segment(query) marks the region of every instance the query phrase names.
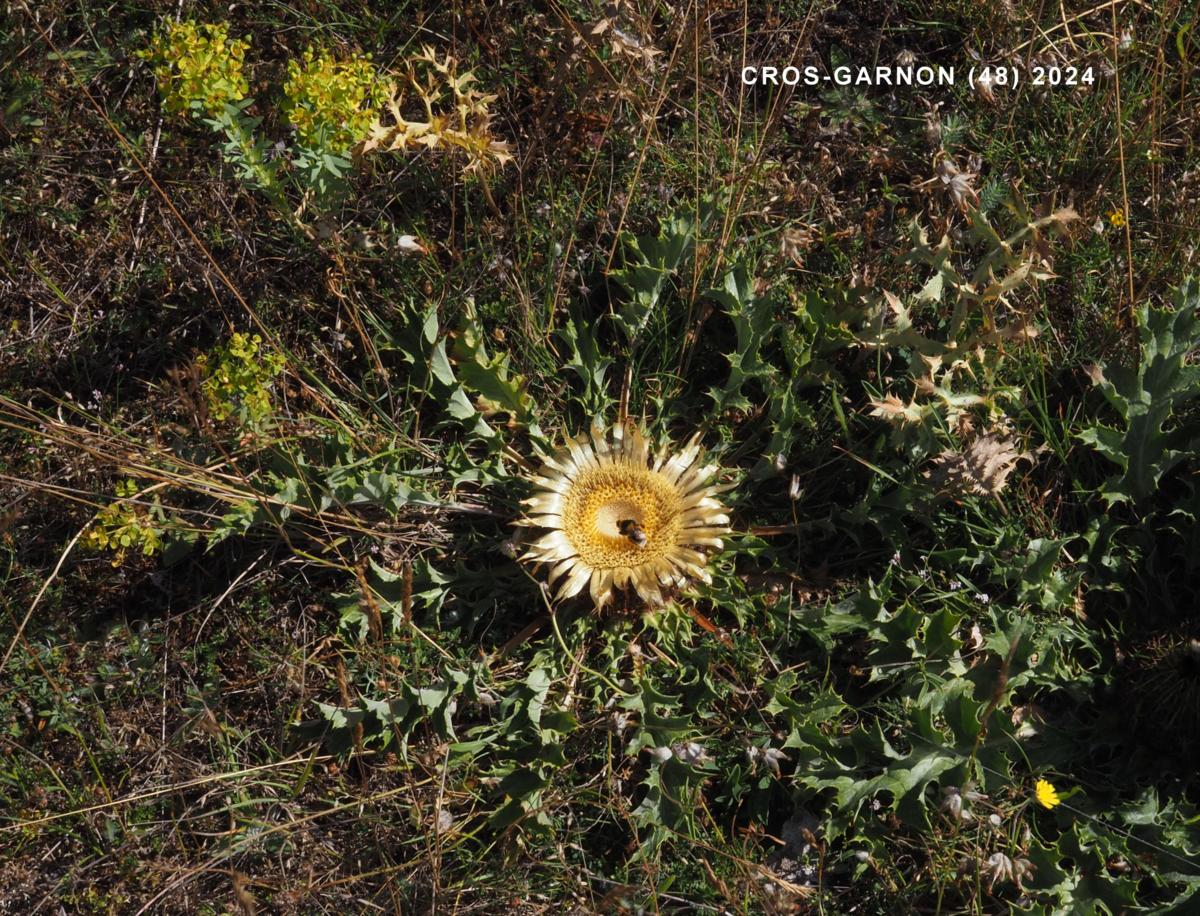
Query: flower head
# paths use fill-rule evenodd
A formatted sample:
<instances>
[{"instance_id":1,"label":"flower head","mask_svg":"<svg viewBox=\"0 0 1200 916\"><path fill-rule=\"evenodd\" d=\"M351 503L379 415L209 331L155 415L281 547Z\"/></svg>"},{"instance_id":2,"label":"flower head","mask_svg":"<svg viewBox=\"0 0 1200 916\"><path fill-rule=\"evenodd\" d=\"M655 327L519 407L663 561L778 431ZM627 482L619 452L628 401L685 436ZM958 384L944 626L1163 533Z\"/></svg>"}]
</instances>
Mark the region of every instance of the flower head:
<instances>
[{"instance_id":1,"label":"flower head","mask_svg":"<svg viewBox=\"0 0 1200 916\"><path fill-rule=\"evenodd\" d=\"M138 56L151 62L167 111L180 114L193 111L215 116L222 111L226 104L237 103L248 94L249 84L244 72L245 54L250 45L249 39L230 39L227 23L198 23L192 19L179 22L168 21L162 30L154 35L148 48L138 52Z\"/></svg>"},{"instance_id":2,"label":"flower head","mask_svg":"<svg viewBox=\"0 0 1200 916\"><path fill-rule=\"evenodd\" d=\"M672 745L672 750L677 758L688 765L701 765L711 760L703 746L693 741Z\"/></svg>"},{"instance_id":3,"label":"flower head","mask_svg":"<svg viewBox=\"0 0 1200 916\"><path fill-rule=\"evenodd\" d=\"M1013 880L1013 860L1003 852L994 852L983 864L983 872L989 878L990 886L994 886L997 882Z\"/></svg>"},{"instance_id":4,"label":"flower head","mask_svg":"<svg viewBox=\"0 0 1200 916\"><path fill-rule=\"evenodd\" d=\"M1036 798L1039 804L1048 809L1052 809L1062 802L1054 786L1048 781L1044 779L1039 779L1036 784L1035 789Z\"/></svg>"},{"instance_id":5,"label":"flower head","mask_svg":"<svg viewBox=\"0 0 1200 916\"><path fill-rule=\"evenodd\" d=\"M979 197L971 182L979 176L977 172L966 171L960 170L952 159L946 158L939 163L937 176L941 181L945 191L959 211L965 214L971 206L979 206Z\"/></svg>"},{"instance_id":6,"label":"flower head","mask_svg":"<svg viewBox=\"0 0 1200 916\"><path fill-rule=\"evenodd\" d=\"M390 89L390 82L378 73L368 56L356 55L340 60L330 52L309 46L301 59L288 61L288 78L283 88L285 117L294 127L302 145L345 153L367 136Z\"/></svg>"},{"instance_id":7,"label":"flower head","mask_svg":"<svg viewBox=\"0 0 1200 916\"><path fill-rule=\"evenodd\" d=\"M587 587L597 608L610 601L614 591L632 586L647 603L663 604L662 586L681 586L690 578L712 581L706 570L707 556L697 548L722 548L722 536L729 533L727 510L715 496L721 489L710 482L718 466L704 464L697 434L678 452L665 445L653 456L644 435L631 423L606 430L595 425L590 433L568 441L564 448L549 458L531 479L537 490L526 502L529 515L516 523L549 531L531 543L522 560L551 565L549 583L562 579L557 597L570 598Z\"/></svg>"}]
</instances>

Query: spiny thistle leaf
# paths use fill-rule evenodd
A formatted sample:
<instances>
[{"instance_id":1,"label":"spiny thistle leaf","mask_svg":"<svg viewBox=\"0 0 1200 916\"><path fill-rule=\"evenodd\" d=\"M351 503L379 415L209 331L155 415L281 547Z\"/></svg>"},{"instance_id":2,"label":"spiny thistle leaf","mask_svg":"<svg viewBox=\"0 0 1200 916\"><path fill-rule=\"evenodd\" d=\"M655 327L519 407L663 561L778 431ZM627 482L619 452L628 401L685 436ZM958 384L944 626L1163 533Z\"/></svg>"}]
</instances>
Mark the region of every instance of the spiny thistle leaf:
<instances>
[{"instance_id":1,"label":"spiny thistle leaf","mask_svg":"<svg viewBox=\"0 0 1200 916\"><path fill-rule=\"evenodd\" d=\"M714 389L709 393L719 411L731 409L749 410L751 404L743 390L745 385L752 380L767 378L775 374L772 368L761 356L762 348L774 334L776 326L773 303L754 294L753 280L741 266L726 273L722 287L708 290L706 295L720 303L733 323L736 331L736 347L726 356L730 364L730 374L722 389Z\"/></svg>"},{"instance_id":2,"label":"spiny thistle leaf","mask_svg":"<svg viewBox=\"0 0 1200 916\"><path fill-rule=\"evenodd\" d=\"M576 308L569 306L570 316L563 327L554 333L569 349L569 354L564 362L565 366L573 371L583 383L583 392L580 400L589 416L601 416L606 414L611 401L606 390L606 374L615 360L601 351L592 329L580 317Z\"/></svg>"},{"instance_id":3,"label":"spiny thistle leaf","mask_svg":"<svg viewBox=\"0 0 1200 916\"><path fill-rule=\"evenodd\" d=\"M456 363L459 375L466 386L477 393L477 406L486 417L496 413L506 413L519 422L526 420L532 407L532 400L526 392L527 380L509 370L509 357L507 353L489 356L484 342L483 331L472 303L468 301L463 321L454 339L451 354Z\"/></svg>"},{"instance_id":4,"label":"spiny thistle leaf","mask_svg":"<svg viewBox=\"0 0 1200 916\"><path fill-rule=\"evenodd\" d=\"M1195 451L1196 430L1188 428L1167 428L1175 409L1200 394L1200 367L1188 363L1188 356L1200 343L1200 285L1195 278L1186 281L1173 295L1174 310L1152 309L1144 303L1137 311L1140 357L1136 366L1104 366L1093 369L1093 380L1122 420L1122 427L1094 424L1079 433L1079 438L1121 468L1121 473L1109 479L1101 493L1109 504L1143 500L1155 491L1162 476Z\"/></svg>"},{"instance_id":5,"label":"spiny thistle leaf","mask_svg":"<svg viewBox=\"0 0 1200 916\"><path fill-rule=\"evenodd\" d=\"M631 346L635 345L659 302L668 278L675 273L694 248L698 226L695 213L680 212L663 221L656 233L636 236L626 232L623 237L626 251L625 267L611 272L611 276L627 291L630 297L621 307L615 318Z\"/></svg>"}]
</instances>

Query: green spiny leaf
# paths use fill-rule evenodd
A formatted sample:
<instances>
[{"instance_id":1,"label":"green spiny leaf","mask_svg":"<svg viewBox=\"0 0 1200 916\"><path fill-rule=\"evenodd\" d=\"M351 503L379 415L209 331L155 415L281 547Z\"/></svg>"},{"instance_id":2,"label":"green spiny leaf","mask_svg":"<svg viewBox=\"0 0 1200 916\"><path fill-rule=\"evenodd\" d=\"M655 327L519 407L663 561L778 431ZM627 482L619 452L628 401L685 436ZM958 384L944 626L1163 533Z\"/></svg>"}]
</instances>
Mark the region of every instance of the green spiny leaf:
<instances>
[{"instance_id":1,"label":"green spiny leaf","mask_svg":"<svg viewBox=\"0 0 1200 916\"><path fill-rule=\"evenodd\" d=\"M1079 433L1079 438L1121 468L1121 473L1109 479L1102 494L1109 503L1144 500L1156 490L1162 476L1195 451L1196 430L1170 427L1171 416L1179 406L1200 394L1200 368L1187 362L1190 354L1200 343L1200 283L1190 278L1174 293L1174 310L1156 310L1144 304L1137 310L1140 356L1136 366L1105 366L1094 371L1094 381L1123 422L1123 428L1096 423Z\"/></svg>"}]
</instances>

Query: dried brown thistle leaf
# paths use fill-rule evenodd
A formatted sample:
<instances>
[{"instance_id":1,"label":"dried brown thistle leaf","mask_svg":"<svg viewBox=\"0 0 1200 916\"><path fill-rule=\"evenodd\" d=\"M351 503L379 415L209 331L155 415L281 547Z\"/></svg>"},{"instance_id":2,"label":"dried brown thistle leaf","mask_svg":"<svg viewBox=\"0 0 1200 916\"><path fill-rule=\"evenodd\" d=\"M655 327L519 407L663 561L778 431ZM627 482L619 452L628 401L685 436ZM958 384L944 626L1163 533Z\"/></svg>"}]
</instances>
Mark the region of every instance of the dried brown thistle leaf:
<instances>
[{"instance_id":1,"label":"dried brown thistle leaf","mask_svg":"<svg viewBox=\"0 0 1200 916\"><path fill-rule=\"evenodd\" d=\"M890 422L899 424L920 422L922 415L921 408L911 402L907 404L895 395L889 394L881 399L870 398L872 409L868 415L882 418Z\"/></svg>"},{"instance_id":2,"label":"dried brown thistle leaf","mask_svg":"<svg viewBox=\"0 0 1200 916\"><path fill-rule=\"evenodd\" d=\"M478 80L471 71L459 72L457 60L449 54L439 57L432 47L427 46L409 61L408 83L414 98L419 100L424 119L409 120L401 113L405 95L393 95L385 104L391 123L377 119L360 149L360 155L375 151L402 151L423 148L455 149L467 157L464 173L488 173L505 165L514 159L508 144L493 135L490 106L497 96L479 91L474 85Z\"/></svg>"},{"instance_id":3,"label":"dried brown thistle leaf","mask_svg":"<svg viewBox=\"0 0 1200 916\"><path fill-rule=\"evenodd\" d=\"M933 467L925 471L925 476L940 494L956 498L972 495L999 495L1019 460L1033 458L1029 452L1018 450L1016 439L988 434L976 438L962 452L947 449L934 459Z\"/></svg>"}]
</instances>

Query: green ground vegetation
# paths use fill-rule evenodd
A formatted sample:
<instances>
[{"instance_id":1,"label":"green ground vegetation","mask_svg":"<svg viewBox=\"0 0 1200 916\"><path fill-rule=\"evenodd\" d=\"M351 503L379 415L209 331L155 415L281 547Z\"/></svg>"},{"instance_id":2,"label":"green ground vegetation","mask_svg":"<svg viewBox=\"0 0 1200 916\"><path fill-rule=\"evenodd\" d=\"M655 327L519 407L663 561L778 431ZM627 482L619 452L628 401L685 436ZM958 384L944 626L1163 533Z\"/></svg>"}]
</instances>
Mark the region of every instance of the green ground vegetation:
<instances>
[{"instance_id":1,"label":"green ground vegetation","mask_svg":"<svg viewBox=\"0 0 1200 916\"><path fill-rule=\"evenodd\" d=\"M1200 907L1200 484L1200 23L1188 2L675 2L182 2L14 2L0 15L0 908L12 913L1196 913ZM677 443L697 432L722 468L735 533L711 559L712 583L682 590L662 609L551 601L513 533L537 450L622 415ZM742 87L741 64L866 65L895 62L1016 67L1018 87ZM1033 86L1032 69L1073 66L1093 77L1075 86ZM1038 780L1054 786L1059 804L1039 802Z\"/></svg>"}]
</instances>

